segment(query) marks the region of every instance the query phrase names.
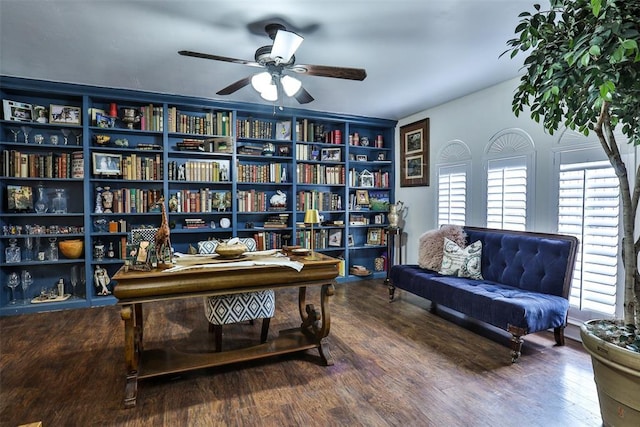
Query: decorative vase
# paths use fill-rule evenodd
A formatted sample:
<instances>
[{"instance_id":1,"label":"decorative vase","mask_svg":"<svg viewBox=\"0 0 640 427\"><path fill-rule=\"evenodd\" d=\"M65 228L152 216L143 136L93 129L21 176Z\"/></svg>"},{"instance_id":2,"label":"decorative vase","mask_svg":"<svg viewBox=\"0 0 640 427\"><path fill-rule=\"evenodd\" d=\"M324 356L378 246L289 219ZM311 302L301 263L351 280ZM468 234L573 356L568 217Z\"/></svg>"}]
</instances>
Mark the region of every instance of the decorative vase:
<instances>
[{"instance_id":1,"label":"decorative vase","mask_svg":"<svg viewBox=\"0 0 640 427\"><path fill-rule=\"evenodd\" d=\"M52 209L53 213L60 214L67 214L67 200L66 195L64 189L56 189L55 191L56 195L52 201Z\"/></svg>"},{"instance_id":2,"label":"decorative vase","mask_svg":"<svg viewBox=\"0 0 640 427\"><path fill-rule=\"evenodd\" d=\"M50 239L49 237L49 246L46 251L46 259L50 261L58 261L58 247L56 243L56 239L55 237L51 237Z\"/></svg>"},{"instance_id":3,"label":"decorative vase","mask_svg":"<svg viewBox=\"0 0 640 427\"><path fill-rule=\"evenodd\" d=\"M102 192L102 204L103 212L106 213L113 213L113 196L114 198L113 192L110 191L110 187L106 186L105 186L103 191Z\"/></svg>"},{"instance_id":4,"label":"decorative vase","mask_svg":"<svg viewBox=\"0 0 640 427\"><path fill-rule=\"evenodd\" d=\"M35 211L37 214L41 214L46 213L46 212L48 208L48 199L44 188L41 184L37 187L38 193L38 198L35 203L34 206Z\"/></svg>"},{"instance_id":5,"label":"decorative vase","mask_svg":"<svg viewBox=\"0 0 640 427\"><path fill-rule=\"evenodd\" d=\"M103 209L102 200L102 187L96 187L96 203L94 211L95 212L93 213L100 214L104 213Z\"/></svg>"},{"instance_id":6,"label":"decorative vase","mask_svg":"<svg viewBox=\"0 0 640 427\"><path fill-rule=\"evenodd\" d=\"M394 228L398 228L399 221L401 217L402 213L404 209L404 204L400 201L395 204L389 204L389 212L387 216L388 217L389 227Z\"/></svg>"},{"instance_id":7,"label":"decorative vase","mask_svg":"<svg viewBox=\"0 0 640 427\"><path fill-rule=\"evenodd\" d=\"M21 250L19 246L17 246L17 239L11 238L9 241L9 246L5 250L5 255L6 263L21 263Z\"/></svg>"},{"instance_id":8,"label":"decorative vase","mask_svg":"<svg viewBox=\"0 0 640 427\"><path fill-rule=\"evenodd\" d=\"M640 353L628 350L600 339L588 330L588 324L598 320L591 320L580 326L580 334L583 346L591 356L602 419L605 426L636 426L640 425L640 380Z\"/></svg>"}]
</instances>

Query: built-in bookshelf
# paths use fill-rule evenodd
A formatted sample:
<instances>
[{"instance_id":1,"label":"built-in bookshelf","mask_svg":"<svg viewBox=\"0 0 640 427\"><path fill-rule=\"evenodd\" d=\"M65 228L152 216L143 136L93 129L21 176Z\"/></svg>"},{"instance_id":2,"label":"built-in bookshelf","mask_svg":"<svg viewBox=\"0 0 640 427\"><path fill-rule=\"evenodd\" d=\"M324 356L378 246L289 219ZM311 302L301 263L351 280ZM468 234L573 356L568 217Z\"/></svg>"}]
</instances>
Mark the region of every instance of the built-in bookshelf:
<instances>
[{"instance_id":1,"label":"built-in bookshelf","mask_svg":"<svg viewBox=\"0 0 640 427\"><path fill-rule=\"evenodd\" d=\"M1 77L2 117L0 121L0 146L2 159L0 260L0 281L4 285L27 270L32 280L23 293L21 285L14 290L18 303L11 304L11 289L5 285L0 291L0 315L115 304L115 299L101 287L98 276L105 272L110 278L124 263L133 239L151 234L160 222L160 200L165 202L174 250L185 253L197 246L197 242L213 238L254 237L260 249L280 248L285 245L315 246L315 250L343 259L344 281L358 278L348 274L349 266L363 265L382 278L385 272L376 272L376 259L385 253L384 231L388 204L393 201L393 167L394 121L285 108L275 112L269 105L238 104L195 98ZM57 248L63 240L80 240L85 248L77 258L68 258ZM303 222L306 209L319 209L322 222L311 228ZM51 292L62 278L65 296L59 298ZM53 198L59 203L62 194L66 204L64 209L53 210ZM72 270L79 272L84 280L71 285ZM36 213L35 205L40 200L46 209ZM15 260L15 247L20 249L20 260ZM54 245L59 256L49 254Z\"/></svg>"}]
</instances>

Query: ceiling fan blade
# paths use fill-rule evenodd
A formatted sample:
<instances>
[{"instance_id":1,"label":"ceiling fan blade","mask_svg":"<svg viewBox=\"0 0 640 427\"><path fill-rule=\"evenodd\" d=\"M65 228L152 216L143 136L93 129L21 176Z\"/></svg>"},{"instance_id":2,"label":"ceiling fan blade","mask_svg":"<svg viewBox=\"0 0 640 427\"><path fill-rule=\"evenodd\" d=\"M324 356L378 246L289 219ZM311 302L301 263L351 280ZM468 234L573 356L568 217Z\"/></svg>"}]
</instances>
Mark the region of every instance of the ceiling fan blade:
<instances>
[{"instance_id":1,"label":"ceiling fan blade","mask_svg":"<svg viewBox=\"0 0 640 427\"><path fill-rule=\"evenodd\" d=\"M251 77L253 76L248 76L231 84L217 92L218 95L229 95L246 86L251 82Z\"/></svg>"},{"instance_id":2,"label":"ceiling fan blade","mask_svg":"<svg viewBox=\"0 0 640 427\"><path fill-rule=\"evenodd\" d=\"M313 101L314 99L302 86L297 93L294 96L299 103L301 104L305 104Z\"/></svg>"},{"instance_id":3,"label":"ceiling fan blade","mask_svg":"<svg viewBox=\"0 0 640 427\"><path fill-rule=\"evenodd\" d=\"M186 56L199 58L229 62L244 65L255 67L263 67L259 63L252 61L221 56L190 51L186 50L182 50L178 52L181 56Z\"/></svg>"},{"instance_id":4,"label":"ceiling fan blade","mask_svg":"<svg viewBox=\"0 0 640 427\"><path fill-rule=\"evenodd\" d=\"M363 81L367 76L365 69L355 68L341 67L327 66L302 64L297 64L289 68L290 70L298 73L302 73L310 75L344 79L357 80Z\"/></svg>"}]
</instances>

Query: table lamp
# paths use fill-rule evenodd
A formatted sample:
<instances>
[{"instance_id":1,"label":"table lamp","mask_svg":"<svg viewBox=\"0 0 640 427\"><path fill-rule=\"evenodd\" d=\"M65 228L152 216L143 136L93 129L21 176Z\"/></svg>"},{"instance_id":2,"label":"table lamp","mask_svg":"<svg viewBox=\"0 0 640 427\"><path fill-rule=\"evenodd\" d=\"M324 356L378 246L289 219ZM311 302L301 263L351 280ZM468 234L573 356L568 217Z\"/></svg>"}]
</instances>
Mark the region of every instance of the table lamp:
<instances>
[{"instance_id":1,"label":"table lamp","mask_svg":"<svg viewBox=\"0 0 640 427\"><path fill-rule=\"evenodd\" d=\"M315 237L313 229L313 225L320 223L319 211L316 209L309 209L305 211L304 224L311 224L310 247L310 255L304 259L313 260L320 259L316 255L314 251L315 245Z\"/></svg>"}]
</instances>

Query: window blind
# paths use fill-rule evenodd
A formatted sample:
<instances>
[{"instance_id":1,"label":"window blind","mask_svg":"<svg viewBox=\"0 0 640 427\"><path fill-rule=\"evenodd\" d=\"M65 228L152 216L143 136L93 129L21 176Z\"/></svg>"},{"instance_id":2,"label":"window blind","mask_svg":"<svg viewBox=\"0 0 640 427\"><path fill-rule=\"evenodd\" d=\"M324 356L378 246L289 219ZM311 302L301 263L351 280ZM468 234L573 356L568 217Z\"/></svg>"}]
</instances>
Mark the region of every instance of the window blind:
<instances>
[{"instance_id":1,"label":"window blind","mask_svg":"<svg viewBox=\"0 0 640 427\"><path fill-rule=\"evenodd\" d=\"M487 227L494 228L516 230L525 230L526 226L527 202L527 174L526 157L509 159L493 160L488 162L487 183Z\"/></svg>"},{"instance_id":2,"label":"window blind","mask_svg":"<svg viewBox=\"0 0 640 427\"><path fill-rule=\"evenodd\" d=\"M570 295L570 304L579 309L614 315L616 310L616 285L618 276L619 230L619 218L620 208L618 179L608 161L593 161L591 162L560 164L559 176L559 201L558 232L576 236L580 242Z\"/></svg>"},{"instance_id":3,"label":"window blind","mask_svg":"<svg viewBox=\"0 0 640 427\"><path fill-rule=\"evenodd\" d=\"M465 225L466 221L466 199L467 193L466 189L467 183L466 184L467 175L465 166L460 165L456 166L443 166L438 169L438 212L437 217L439 226L446 224Z\"/></svg>"}]
</instances>

